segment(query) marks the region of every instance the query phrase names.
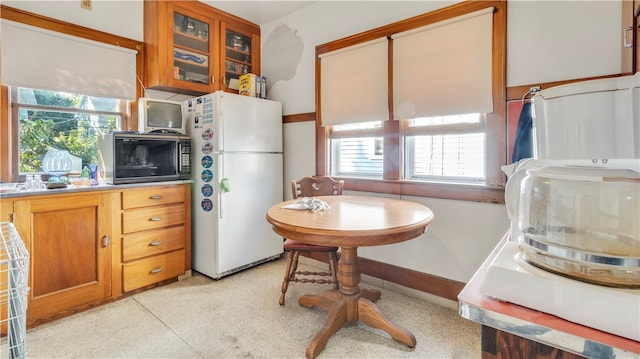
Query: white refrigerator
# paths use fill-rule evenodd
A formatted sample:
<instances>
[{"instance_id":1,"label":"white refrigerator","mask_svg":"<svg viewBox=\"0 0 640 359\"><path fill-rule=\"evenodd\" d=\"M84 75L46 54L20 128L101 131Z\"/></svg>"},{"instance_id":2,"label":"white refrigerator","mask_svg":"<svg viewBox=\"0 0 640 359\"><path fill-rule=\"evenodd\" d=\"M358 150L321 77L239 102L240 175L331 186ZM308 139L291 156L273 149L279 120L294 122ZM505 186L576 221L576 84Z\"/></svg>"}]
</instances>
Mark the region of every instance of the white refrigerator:
<instances>
[{"instance_id":1,"label":"white refrigerator","mask_svg":"<svg viewBox=\"0 0 640 359\"><path fill-rule=\"evenodd\" d=\"M283 200L282 103L219 91L185 101L188 116L187 131L192 141L192 269L216 279L279 257L283 254L282 238L274 233L266 218L267 209Z\"/></svg>"}]
</instances>

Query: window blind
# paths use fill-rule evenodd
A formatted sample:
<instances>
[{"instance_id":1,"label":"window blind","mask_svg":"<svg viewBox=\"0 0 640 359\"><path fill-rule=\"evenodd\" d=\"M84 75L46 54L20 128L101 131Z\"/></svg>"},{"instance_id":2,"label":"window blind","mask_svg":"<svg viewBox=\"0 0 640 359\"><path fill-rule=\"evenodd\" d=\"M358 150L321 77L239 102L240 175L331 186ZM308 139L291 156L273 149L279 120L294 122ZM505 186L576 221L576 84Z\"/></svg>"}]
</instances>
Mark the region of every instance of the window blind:
<instances>
[{"instance_id":1,"label":"window blind","mask_svg":"<svg viewBox=\"0 0 640 359\"><path fill-rule=\"evenodd\" d=\"M444 115L474 113L487 113L493 111L492 90L492 45L493 7L393 35L393 79L394 115L398 120Z\"/></svg>"},{"instance_id":2,"label":"window blind","mask_svg":"<svg viewBox=\"0 0 640 359\"><path fill-rule=\"evenodd\" d=\"M1 78L4 85L77 93L129 100L136 100L136 51L51 31L11 21L1 20L2 39L1 64Z\"/></svg>"},{"instance_id":3,"label":"window blind","mask_svg":"<svg viewBox=\"0 0 640 359\"><path fill-rule=\"evenodd\" d=\"M383 121L388 119L388 44L386 37L320 55L321 71L321 110L322 126L328 126L352 123L376 121Z\"/></svg>"}]
</instances>

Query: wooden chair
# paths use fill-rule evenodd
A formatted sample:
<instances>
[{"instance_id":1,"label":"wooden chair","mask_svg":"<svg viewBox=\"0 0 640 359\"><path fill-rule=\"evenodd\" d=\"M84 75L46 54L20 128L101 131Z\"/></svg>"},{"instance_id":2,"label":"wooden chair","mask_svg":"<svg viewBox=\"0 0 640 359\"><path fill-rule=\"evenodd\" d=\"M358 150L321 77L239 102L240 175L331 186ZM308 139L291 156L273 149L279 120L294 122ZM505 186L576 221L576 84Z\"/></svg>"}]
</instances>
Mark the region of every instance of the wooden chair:
<instances>
[{"instance_id":1,"label":"wooden chair","mask_svg":"<svg viewBox=\"0 0 640 359\"><path fill-rule=\"evenodd\" d=\"M285 295L290 282L328 284L333 283L335 289L339 289L339 285L337 277L338 247L312 245L303 243L289 239L285 239L284 244L285 251L288 251L288 257L286 269L279 302L280 306L285 304ZM292 194L294 199L301 197L313 197L327 195L342 195L344 181L322 176L313 176L291 181ZM309 253L313 252L318 253L326 253L329 259L329 271L297 271L299 255L304 252ZM329 280L324 278L329 276Z\"/></svg>"}]
</instances>

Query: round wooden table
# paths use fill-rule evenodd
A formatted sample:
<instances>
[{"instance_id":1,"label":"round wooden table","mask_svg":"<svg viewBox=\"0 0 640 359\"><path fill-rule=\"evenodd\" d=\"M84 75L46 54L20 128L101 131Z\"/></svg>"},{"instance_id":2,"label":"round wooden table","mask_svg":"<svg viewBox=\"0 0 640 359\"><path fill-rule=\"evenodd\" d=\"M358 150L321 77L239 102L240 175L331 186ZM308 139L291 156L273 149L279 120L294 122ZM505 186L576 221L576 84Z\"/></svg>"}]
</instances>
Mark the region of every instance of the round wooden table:
<instances>
[{"instance_id":1,"label":"round wooden table","mask_svg":"<svg viewBox=\"0 0 640 359\"><path fill-rule=\"evenodd\" d=\"M273 225L273 230L284 237L310 244L339 246L341 250L337 273L340 284L340 291L330 290L318 295L305 295L299 298L299 304L309 307L317 306L329 312L324 325L311 341L306 351L306 356L311 359L322 351L331 336L339 330L346 323L353 324L360 321L370 326L385 331L394 339L411 347L415 347L416 340L413 334L404 328L388 320L373 302L380 298L380 290L359 289L360 275L356 248L363 246L374 246L401 242L417 237L423 233L434 218L432 211L427 207L415 202L379 197L342 195L315 197L326 202L332 208L319 212L282 208L296 200L280 203L271 207L267 213L267 221Z\"/></svg>"}]
</instances>

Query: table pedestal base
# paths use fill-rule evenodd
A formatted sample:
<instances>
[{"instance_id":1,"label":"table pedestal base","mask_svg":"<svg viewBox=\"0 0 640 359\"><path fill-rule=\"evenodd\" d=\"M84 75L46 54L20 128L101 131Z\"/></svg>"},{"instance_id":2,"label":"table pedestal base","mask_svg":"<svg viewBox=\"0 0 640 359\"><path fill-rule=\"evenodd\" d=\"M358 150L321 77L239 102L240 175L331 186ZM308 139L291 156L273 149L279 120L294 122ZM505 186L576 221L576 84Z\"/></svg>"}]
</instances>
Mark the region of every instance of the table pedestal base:
<instances>
[{"instance_id":1,"label":"table pedestal base","mask_svg":"<svg viewBox=\"0 0 640 359\"><path fill-rule=\"evenodd\" d=\"M330 290L317 295L303 295L298 300L299 304L309 308L316 306L329 312L322 329L314 337L308 346L306 352L306 358L313 358L323 350L331 336L342 328L345 323L354 324L360 321L369 326L385 331L394 339L412 348L416 346L416 340L413 334L406 329L389 321L374 303L381 295L379 290L360 289L358 285L359 279L359 271L357 271L357 261L356 250L343 248L340 259L338 273L340 277L341 286L340 291Z\"/></svg>"}]
</instances>

